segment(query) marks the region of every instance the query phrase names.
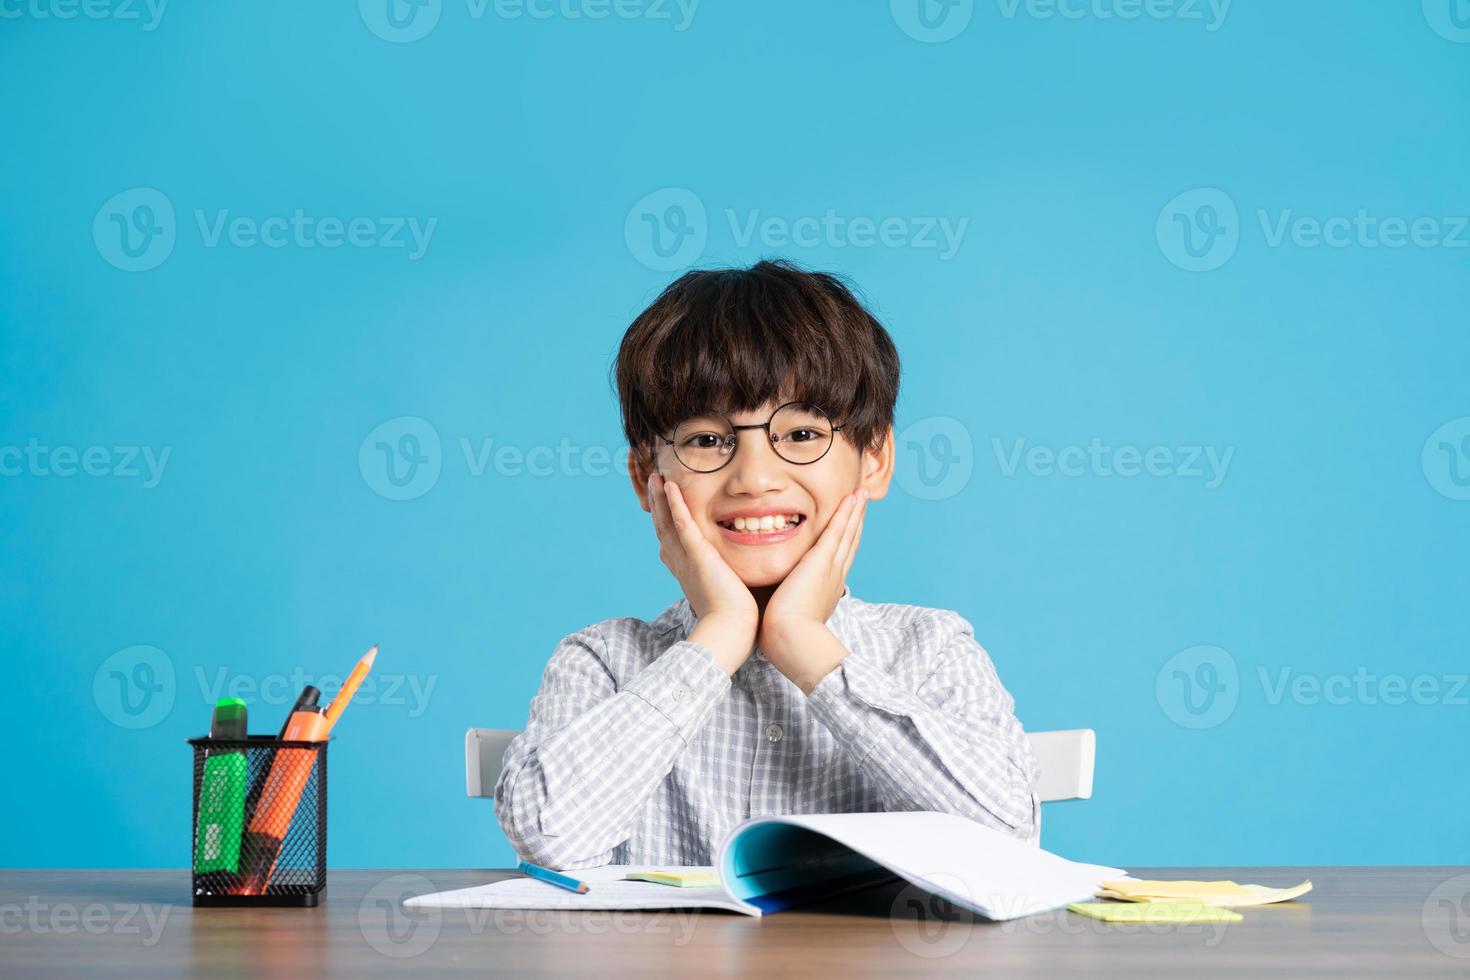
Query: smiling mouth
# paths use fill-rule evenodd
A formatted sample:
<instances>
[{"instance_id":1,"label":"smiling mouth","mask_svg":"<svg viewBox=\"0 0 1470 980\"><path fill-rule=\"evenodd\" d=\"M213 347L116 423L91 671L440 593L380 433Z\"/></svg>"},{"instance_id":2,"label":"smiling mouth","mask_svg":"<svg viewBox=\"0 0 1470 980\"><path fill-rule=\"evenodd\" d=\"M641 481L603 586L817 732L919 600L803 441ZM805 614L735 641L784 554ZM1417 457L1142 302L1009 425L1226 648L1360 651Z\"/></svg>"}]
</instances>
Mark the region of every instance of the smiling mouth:
<instances>
[{"instance_id":1,"label":"smiling mouth","mask_svg":"<svg viewBox=\"0 0 1470 980\"><path fill-rule=\"evenodd\" d=\"M767 515L760 517L739 517L729 520L715 522L725 529L736 533L775 534L790 530L805 521L805 515L798 513L781 515Z\"/></svg>"}]
</instances>

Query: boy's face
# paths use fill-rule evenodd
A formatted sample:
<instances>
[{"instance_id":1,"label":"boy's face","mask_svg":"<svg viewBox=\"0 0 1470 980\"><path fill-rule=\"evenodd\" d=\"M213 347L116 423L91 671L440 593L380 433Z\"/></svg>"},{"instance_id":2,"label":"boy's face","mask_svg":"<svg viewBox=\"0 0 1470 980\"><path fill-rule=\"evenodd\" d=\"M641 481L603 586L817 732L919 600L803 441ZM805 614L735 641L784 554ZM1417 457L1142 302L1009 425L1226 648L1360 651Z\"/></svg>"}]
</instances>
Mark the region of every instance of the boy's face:
<instances>
[{"instance_id":1,"label":"boy's face","mask_svg":"<svg viewBox=\"0 0 1470 980\"><path fill-rule=\"evenodd\" d=\"M779 457L762 429L739 430L737 448L728 463L714 472L694 472L679 461L671 446L660 444L655 462L656 471L667 480L677 484L698 527L749 588L778 585L819 538L845 496L865 486L872 501L885 497L894 465L893 434L890 427L879 450L860 451L839 431L823 458L806 465L795 464ZM635 453L629 453L629 474L643 510L650 511L646 482L651 472ZM787 518L787 528L765 533L734 528L734 517L753 518L780 514ZM760 425L770 419L778 404L770 402L754 411L729 415L734 425ZM800 514L799 524L790 527L789 517Z\"/></svg>"}]
</instances>

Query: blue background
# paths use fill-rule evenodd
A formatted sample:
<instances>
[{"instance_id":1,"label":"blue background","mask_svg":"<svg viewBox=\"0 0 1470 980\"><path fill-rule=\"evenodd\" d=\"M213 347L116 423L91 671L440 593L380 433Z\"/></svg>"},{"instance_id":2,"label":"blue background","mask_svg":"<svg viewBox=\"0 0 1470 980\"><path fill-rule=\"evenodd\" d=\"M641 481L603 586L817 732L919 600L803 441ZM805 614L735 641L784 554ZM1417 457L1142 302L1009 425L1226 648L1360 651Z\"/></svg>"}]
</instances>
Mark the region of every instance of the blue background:
<instances>
[{"instance_id":1,"label":"blue background","mask_svg":"<svg viewBox=\"0 0 1470 980\"><path fill-rule=\"evenodd\" d=\"M446 0L432 31L406 44L373 33L373 3L170 3L159 22L22 16L1 20L0 446L169 448L163 479L59 474L29 462L0 476L0 644L10 745L0 866L184 866L188 861L189 737L205 730L215 680L247 684L256 731L276 728L299 681L344 673L370 643L382 643L376 675L402 685L346 713L332 751L331 863L338 866L503 866L513 859L486 801L465 799L461 740L467 726L520 727L546 658L561 636L612 615L654 616L678 595L624 476L567 464L542 477L468 465L468 445L622 447L607 368L624 327L672 276L638 234L642 215L682 228L653 192L684 188L705 211L690 263L744 263L771 254L852 276L896 338L906 368L899 412L901 476L872 509L851 584L860 598L955 608L974 623L1030 729L1095 727L1100 749L1094 799L1048 808L1044 844L1066 855L1110 863L1464 863L1467 616L1470 503L1457 498L1470 447L1442 451L1430 434L1470 415L1465 248L1272 245L1257 213L1446 219L1470 213L1470 47L1416 2L1236 0L1224 21L1149 18L1043 17L985 0L955 38L931 44L909 35L886 3L704 0L684 31L673 18L504 17ZM262 219L299 210L312 217L437 220L428 249L208 245L194 214ZM1003 464L1017 438L1032 446L1234 447L1226 478L1055 473ZM740 240L726 215L795 218L969 219L958 254L922 247ZM134 188L155 188L174 208L175 247L152 270L121 270L107 201ZM440 439L438 478L417 498L394 501L369 433L401 417L424 418ZM1272 691L1287 677L1429 676L1440 692L1427 703L1385 704L1371 686L1340 703ZM1196 272L1155 223L1211 223L1186 192L1215 187L1235 206L1212 271ZM936 495L925 481L949 459L956 476Z\"/></svg>"}]
</instances>

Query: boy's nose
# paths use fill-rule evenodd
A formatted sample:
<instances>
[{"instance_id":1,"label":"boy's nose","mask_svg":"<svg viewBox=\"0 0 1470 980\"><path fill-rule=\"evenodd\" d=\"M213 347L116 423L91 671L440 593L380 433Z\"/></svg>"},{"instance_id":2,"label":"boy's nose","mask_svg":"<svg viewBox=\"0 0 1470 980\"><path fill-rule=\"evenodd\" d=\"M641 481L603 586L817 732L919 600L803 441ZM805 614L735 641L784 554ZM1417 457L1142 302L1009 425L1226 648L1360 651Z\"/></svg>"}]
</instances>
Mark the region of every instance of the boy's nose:
<instances>
[{"instance_id":1,"label":"boy's nose","mask_svg":"<svg viewBox=\"0 0 1470 980\"><path fill-rule=\"evenodd\" d=\"M727 489L732 493L757 494L784 486L786 477L785 462L779 457L769 439L761 430L738 432L739 441L734 457L728 465Z\"/></svg>"}]
</instances>

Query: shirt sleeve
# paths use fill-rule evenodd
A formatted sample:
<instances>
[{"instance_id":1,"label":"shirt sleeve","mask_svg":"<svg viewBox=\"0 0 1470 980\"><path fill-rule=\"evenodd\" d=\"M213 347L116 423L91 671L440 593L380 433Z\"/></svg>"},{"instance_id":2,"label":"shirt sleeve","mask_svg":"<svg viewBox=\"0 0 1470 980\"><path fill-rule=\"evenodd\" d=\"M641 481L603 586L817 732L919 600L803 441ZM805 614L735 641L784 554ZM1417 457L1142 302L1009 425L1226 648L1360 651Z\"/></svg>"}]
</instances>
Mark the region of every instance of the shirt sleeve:
<instances>
[{"instance_id":1,"label":"shirt sleeve","mask_svg":"<svg viewBox=\"0 0 1470 980\"><path fill-rule=\"evenodd\" d=\"M1036 792L1037 768L1033 751L1015 715L1013 699L1000 682L990 658L975 639L971 625L956 613L946 611L917 629L916 642L938 650L930 668L917 684L906 684L891 674L871 655L855 649L812 690L808 703L812 710L878 788L887 810L934 810L961 815L1023 839L1038 839L1039 804Z\"/></svg>"},{"instance_id":2,"label":"shirt sleeve","mask_svg":"<svg viewBox=\"0 0 1470 980\"><path fill-rule=\"evenodd\" d=\"M504 832L520 857L559 870L608 864L613 848L631 836L639 813L730 688L730 682L706 646L685 640L674 644L620 689L607 665L605 636L595 625L563 639L553 653L532 704L527 729L509 745L495 791L495 812Z\"/></svg>"}]
</instances>

